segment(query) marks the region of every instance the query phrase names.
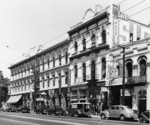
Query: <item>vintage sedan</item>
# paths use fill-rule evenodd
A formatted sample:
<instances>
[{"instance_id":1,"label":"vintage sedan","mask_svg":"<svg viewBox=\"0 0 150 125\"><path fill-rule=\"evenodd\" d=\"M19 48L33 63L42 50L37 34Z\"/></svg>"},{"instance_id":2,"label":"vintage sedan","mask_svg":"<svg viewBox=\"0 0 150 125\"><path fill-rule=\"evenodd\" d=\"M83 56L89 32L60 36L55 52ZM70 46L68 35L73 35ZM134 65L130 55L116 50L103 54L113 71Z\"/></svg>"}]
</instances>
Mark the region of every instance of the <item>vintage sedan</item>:
<instances>
[{"instance_id":1,"label":"vintage sedan","mask_svg":"<svg viewBox=\"0 0 150 125\"><path fill-rule=\"evenodd\" d=\"M91 117L90 103L86 102L81 103L81 102L77 103L71 103L68 109L67 110L68 114L75 117L83 116L86 117Z\"/></svg>"},{"instance_id":2,"label":"vintage sedan","mask_svg":"<svg viewBox=\"0 0 150 125\"><path fill-rule=\"evenodd\" d=\"M103 111L102 110L100 115L102 119L111 118L118 118L123 121L123 120L128 119L138 119L138 117L137 113L134 112L129 106L121 105L114 105L110 107L109 108L109 109Z\"/></svg>"}]
</instances>

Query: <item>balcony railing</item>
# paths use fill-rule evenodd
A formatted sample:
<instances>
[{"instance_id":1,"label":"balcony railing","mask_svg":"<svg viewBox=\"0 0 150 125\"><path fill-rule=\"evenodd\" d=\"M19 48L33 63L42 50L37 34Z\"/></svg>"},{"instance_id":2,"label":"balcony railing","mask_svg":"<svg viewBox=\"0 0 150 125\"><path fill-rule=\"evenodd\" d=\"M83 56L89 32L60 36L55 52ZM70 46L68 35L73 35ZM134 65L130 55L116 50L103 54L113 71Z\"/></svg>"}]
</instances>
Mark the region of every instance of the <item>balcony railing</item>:
<instances>
[{"instance_id":1,"label":"balcony railing","mask_svg":"<svg viewBox=\"0 0 150 125\"><path fill-rule=\"evenodd\" d=\"M127 83L130 84L142 83L146 83L147 81L147 77L145 76L135 76L131 77L128 77L127 79Z\"/></svg>"}]
</instances>

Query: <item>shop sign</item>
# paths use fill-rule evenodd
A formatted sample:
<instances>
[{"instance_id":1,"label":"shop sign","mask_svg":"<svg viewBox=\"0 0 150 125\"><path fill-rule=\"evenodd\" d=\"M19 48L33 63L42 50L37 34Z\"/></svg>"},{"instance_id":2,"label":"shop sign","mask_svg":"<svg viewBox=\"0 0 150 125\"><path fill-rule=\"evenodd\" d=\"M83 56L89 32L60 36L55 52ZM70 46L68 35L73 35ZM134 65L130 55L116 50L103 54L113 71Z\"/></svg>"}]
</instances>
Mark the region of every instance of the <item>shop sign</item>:
<instances>
[{"instance_id":1,"label":"shop sign","mask_svg":"<svg viewBox=\"0 0 150 125\"><path fill-rule=\"evenodd\" d=\"M114 79L110 81L110 86L118 85L122 85L122 78L116 78L118 79Z\"/></svg>"}]
</instances>

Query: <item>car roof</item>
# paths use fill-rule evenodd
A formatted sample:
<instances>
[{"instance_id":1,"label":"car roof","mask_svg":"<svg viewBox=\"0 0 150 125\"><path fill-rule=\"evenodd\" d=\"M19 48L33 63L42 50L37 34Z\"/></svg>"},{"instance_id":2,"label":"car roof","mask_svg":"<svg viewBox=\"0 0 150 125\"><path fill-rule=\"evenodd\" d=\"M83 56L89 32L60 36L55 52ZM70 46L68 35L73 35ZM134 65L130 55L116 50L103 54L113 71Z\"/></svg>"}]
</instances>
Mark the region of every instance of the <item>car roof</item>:
<instances>
[{"instance_id":1,"label":"car roof","mask_svg":"<svg viewBox=\"0 0 150 125\"><path fill-rule=\"evenodd\" d=\"M87 102L85 103L71 103L71 105L78 104L86 104L90 105L91 104Z\"/></svg>"},{"instance_id":2,"label":"car roof","mask_svg":"<svg viewBox=\"0 0 150 125\"><path fill-rule=\"evenodd\" d=\"M120 107L128 107L130 106L122 105L113 105L111 106L110 107L116 106L115 107L117 106Z\"/></svg>"}]
</instances>

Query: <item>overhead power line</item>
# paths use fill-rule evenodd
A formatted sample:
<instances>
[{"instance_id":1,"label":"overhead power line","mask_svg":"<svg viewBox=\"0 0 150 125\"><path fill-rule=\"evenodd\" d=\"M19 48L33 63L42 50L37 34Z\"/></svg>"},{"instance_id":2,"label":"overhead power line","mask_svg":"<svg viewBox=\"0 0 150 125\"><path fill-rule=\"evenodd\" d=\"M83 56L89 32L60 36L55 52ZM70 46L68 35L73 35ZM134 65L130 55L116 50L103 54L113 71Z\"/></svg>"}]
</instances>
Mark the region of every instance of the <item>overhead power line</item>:
<instances>
[{"instance_id":1,"label":"overhead power line","mask_svg":"<svg viewBox=\"0 0 150 125\"><path fill-rule=\"evenodd\" d=\"M62 36L66 34L68 32L66 32L62 34L50 40L51 41L46 42L43 44L41 45L45 45L48 44L48 43L53 41Z\"/></svg>"},{"instance_id":2,"label":"overhead power line","mask_svg":"<svg viewBox=\"0 0 150 125\"><path fill-rule=\"evenodd\" d=\"M150 9L150 6L137 12L129 16L130 17L134 16L146 10Z\"/></svg>"},{"instance_id":3,"label":"overhead power line","mask_svg":"<svg viewBox=\"0 0 150 125\"><path fill-rule=\"evenodd\" d=\"M124 12L129 10L141 4L147 0L144 0L130 7L123 11Z\"/></svg>"}]
</instances>

